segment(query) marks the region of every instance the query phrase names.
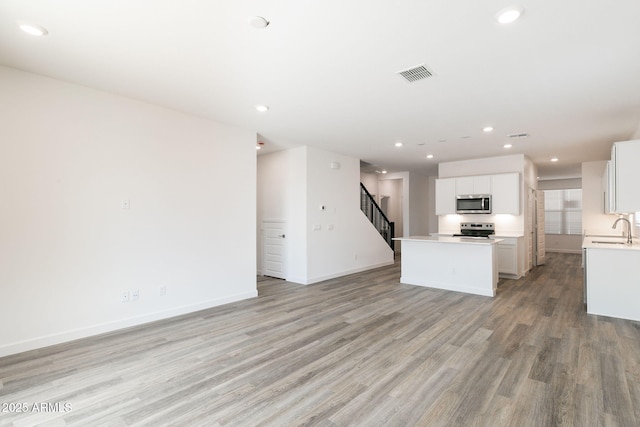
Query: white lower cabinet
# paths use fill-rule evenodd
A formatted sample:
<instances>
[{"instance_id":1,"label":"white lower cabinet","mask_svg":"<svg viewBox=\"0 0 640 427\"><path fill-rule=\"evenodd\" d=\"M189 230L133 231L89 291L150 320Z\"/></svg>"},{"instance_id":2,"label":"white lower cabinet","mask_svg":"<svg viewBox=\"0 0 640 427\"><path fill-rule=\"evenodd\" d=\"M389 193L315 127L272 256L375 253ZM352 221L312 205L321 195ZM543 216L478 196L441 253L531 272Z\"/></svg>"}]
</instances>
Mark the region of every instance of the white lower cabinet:
<instances>
[{"instance_id":1,"label":"white lower cabinet","mask_svg":"<svg viewBox=\"0 0 640 427\"><path fill-rule=\"evenodd\" d=\"M499 275L512 278L517 278L521 275L519 271L518 242L519 238L515 237L496 237L496 239L501 239L502 241L498 243L497 247L498 269Z\"/></svg>"},{"instance_id":2,"label":"white lower cabinet","mask_svg":"<svg viewBox=\"0 0 640 427\"><path fill-rule=\"evenodd\" d=\"M638 283L637 267L640 263L640 249L610 249L605 247L601 249L597 248L588 248L584 251L585 279L587 313L625 319L640 321L640 287Z\"/></svg>"}]
</instances>

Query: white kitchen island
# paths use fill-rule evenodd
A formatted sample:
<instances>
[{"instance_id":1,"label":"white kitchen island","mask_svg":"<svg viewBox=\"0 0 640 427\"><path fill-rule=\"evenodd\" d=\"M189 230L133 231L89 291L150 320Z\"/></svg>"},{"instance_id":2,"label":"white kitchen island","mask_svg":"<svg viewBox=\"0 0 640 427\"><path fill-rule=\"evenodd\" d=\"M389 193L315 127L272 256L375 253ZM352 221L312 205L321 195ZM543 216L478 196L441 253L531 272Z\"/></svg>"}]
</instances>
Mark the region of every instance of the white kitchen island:
<instances>
[{"instance_id":1,"label":"white kitchen island","mask_svg":"<svg viewBox=\"0 0 640 427\"><path fill-rule=\"evenodd\" d=\"M492 297L496 295L496 291L498 280L497 247L498 239L472 239L461 237L429 236L410 236L393 239L401 242L401 283L436 288Z\"/></svg>"}]
</instances>

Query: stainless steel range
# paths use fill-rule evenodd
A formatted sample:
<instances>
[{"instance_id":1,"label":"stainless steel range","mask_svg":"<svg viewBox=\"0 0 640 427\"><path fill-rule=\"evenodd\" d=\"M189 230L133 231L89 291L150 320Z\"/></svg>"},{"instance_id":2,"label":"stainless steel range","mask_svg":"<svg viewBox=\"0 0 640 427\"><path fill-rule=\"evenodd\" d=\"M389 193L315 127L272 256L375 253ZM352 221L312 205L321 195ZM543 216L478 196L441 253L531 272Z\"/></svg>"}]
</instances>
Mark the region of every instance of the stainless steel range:
<instances>
[{"instance_id":1,"label":"stainless steel range","mask_svg":"<svg viewBox=\"0 0 640 427\"><path fill-rule=\"evenodd\" d=\"M495 228L494 223L460 223L461 228L459 234L454 234L454 236L471 238L482 239L488 239L491 235L495 234Z\"/></svg>"}]
</instances>

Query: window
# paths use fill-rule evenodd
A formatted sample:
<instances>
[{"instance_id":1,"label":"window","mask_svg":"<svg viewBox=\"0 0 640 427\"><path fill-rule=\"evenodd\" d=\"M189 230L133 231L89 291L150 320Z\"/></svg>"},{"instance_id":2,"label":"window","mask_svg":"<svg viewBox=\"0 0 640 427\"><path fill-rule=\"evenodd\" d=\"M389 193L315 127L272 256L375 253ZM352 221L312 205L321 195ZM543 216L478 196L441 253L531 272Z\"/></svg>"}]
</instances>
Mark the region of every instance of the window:
<instances>
[{"instance_id":1,"label":"window","mask_svg":"<svg viewBox=\"0 0 640 427\"><path fill-rule=\"evenodd\" d=\"M578 235L582 234L581 216L582 214L582 189L566 189L564 190L547 190L544 192L545 198L545 234L569 234Z\"/></svg>"}]
</instances>

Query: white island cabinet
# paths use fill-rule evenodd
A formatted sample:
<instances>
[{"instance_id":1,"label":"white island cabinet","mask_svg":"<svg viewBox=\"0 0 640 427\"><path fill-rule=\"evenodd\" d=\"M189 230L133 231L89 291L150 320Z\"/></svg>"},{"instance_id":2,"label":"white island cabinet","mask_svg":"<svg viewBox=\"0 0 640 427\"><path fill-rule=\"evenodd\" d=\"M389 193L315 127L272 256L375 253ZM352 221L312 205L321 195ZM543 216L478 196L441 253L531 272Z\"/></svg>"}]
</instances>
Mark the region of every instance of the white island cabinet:
<instances>
[{"instance_id":1,"label":"white island cabinet","mask_svg":"<svg viewBox=\"0 0 640 427\"><path fill-rule=\"evenodd\" d=\"M477 240L460 237L430 236L412 236L394 239L401 241L401 283L435 288L493 297L496 293L498 280L497 247L498 239Z\"/></svg>"},{"instance_id":2,"label":"white island cabinet","mask_svg":"<svg viewBox=\"0 0 640 427\"><path fill-rule=\"evenodd\" d=\"M594 237L586 237L583 242L585 275L585 288L587 308L587 313L631 320L640 321L640 276L637 271L640 264L640 243L635 243L631 245L624 244L625 239Z\"/></svg>"}]
</instances>

